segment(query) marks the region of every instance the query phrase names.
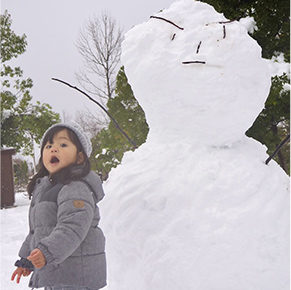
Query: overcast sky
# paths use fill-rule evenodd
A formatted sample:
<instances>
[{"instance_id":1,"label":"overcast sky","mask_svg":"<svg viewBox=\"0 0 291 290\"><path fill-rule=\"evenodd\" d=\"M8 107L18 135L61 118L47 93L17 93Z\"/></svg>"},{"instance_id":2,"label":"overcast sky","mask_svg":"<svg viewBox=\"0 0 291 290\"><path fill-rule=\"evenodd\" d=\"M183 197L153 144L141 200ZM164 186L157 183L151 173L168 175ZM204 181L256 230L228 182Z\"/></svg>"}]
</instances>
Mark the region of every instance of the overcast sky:
<instances>
[{"instance_id":1,"label":"overcast sky","mask_svg":"<svg viewBox=\"0 0 291 290\"><path fill-rule=\"evenodd\" d=\"M76 80L75 73L79 71L82 66L82 58L78 52L75 44L79 33L80 29L88 19L99 15L104 11L108 11L125 32L135 25L148 20L150 16L164 8L168 8L175 0L149 0L145 1L131 0L51 0L47 1L39 0L1 0L1 14L6 10L11 14L12 21L12 29L19 35L26 34L28 43L27 51L10 64L14 66L20 66L24 71L24 76L32 78L34 85L31 91L34 102L39 101L50 104L54 110L62 115L64 111L72 115L78 110L89 108L98 114L100 109L78 92L62 84L51 80L52 77L59 78L81 88Z\"/></svg>"}]
</instances>

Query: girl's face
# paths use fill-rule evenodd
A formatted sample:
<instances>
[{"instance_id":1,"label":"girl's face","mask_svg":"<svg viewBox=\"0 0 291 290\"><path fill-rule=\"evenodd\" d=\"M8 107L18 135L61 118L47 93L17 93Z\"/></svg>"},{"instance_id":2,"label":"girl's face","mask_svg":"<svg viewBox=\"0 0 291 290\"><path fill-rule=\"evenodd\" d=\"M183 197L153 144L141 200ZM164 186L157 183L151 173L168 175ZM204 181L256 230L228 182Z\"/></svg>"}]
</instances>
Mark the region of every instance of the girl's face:
<instances>
[{"instance_id":1,"label":"girl's face","mask_svg":"<svg viewBox=\"0 0 291 290\"><path fill-rule=\"evenodd\" d=\"M79 164L83 162L84 158L82 152L78 153L77 148L70 139L67 130L63 129L55 134L51 144L48 140L43 149L42 156L42 160L45 167L48 171L50 175L51 175L68 166L74 164Z\"/></svg>"}]
</instances>

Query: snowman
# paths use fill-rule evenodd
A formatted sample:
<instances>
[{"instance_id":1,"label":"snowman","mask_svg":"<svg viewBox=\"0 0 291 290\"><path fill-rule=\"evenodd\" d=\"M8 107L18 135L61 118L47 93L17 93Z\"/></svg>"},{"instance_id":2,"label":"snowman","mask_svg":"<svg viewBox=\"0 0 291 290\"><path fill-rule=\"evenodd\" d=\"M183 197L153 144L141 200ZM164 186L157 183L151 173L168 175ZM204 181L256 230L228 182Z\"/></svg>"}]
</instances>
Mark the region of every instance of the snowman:
<instances>
[{"instance_id":1,"label":"snowman","mask_svg":"<svg viewBox=\"0 0 291 290\"><path fill-rule=\"evenodd\" d=\"M261 58L261 48L248 34L244 23L251 20L237 21L228 20L207 4L191 0L181 0L127 32L123 45L122 59L126 73L135 95L145 112L150 129L146 143L134 152L126 153L121 165L113 170L105 185L106 197L101 205L103 228L107 237L108 289L147 290L277 290L289 289L289 178L274 161L265 166L266 147L254 140L245 136L245 132L252 124L264 106L270 87L270 76L267 61Z\"/></svg>"}]
</instances>

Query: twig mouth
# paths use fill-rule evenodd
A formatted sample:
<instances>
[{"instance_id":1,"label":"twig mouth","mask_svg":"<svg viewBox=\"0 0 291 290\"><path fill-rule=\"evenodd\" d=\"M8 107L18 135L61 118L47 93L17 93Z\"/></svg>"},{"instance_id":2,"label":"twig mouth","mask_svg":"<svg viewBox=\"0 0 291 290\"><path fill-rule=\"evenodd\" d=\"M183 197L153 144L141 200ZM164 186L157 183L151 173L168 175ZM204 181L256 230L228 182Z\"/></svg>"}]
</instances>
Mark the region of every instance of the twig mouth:
<instances>
[{"instance_id":1,"label":"twig mouth","mask_svg":"<svg viewBox=\"0 0 291 290\"><path fill-rule=\"evenodd\" d=\"M182 64L206 64L206 62L204 61L183 61Z\"/></svg>"}]
</instances>

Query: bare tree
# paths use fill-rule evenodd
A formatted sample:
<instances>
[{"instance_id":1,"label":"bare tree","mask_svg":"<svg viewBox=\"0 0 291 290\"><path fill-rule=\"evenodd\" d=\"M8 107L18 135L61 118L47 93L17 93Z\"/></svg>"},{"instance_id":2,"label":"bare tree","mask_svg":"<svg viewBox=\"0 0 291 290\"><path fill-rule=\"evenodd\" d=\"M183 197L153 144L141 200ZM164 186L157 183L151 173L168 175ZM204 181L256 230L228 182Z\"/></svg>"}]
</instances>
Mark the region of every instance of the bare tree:
<instances>
[{"instance_id":1,"label":"bare tree","mask_svg":"<svg viewBox=\"0 0 291 290\"><path fill-rule=\"evenodd\" d=\"M67 122L68 122L72 121L73 117L71 113L65 110L62 110L62 121L66 123Z\"/></svg>"},{"instance_id":2,"label":"bare tree","mask_svg":"<svg viewBox=\"0 0 291 290\"><path fill-rule=\"evenodd\" d=\"M100 101L104 104L106 103L108 99L112 98L114 94L117 71L117 67L120 63L121 46L123 31L118 26L115 21L108 12L104 12L98 17L94 16L94 18L85 23L84 27L81 30L76 44L79 52L83 56L84 68L80 73L76 74L78 80L81 86L88 92L98 97Z\"/></svg>"},{"instance_id":3,"label":"bare tree","mask_svg":"<svg viewBox=\"0 0 291 290\"><path fill-rule=\"evenodd\" d=\"M114 123L117 129L121 131L124 136L136 147L134 142L119 125L112 114L106 109L107 101L114 97L114 93L116 86L116 79L120 64L121 49L121 45L123 38L123 32L108 12L103 12L99 17L95 17L86 22L80 33L76 43L79 53L83 56L84 68L82 72L76 75L79 82L85 91L80 90L79 88L59 79L53 78L53 79L69 86L85 95L92 101L98 105L106 114L103 114L105 122L99 120L99 116L93 115L89 110L87 115L80 115L76 118L78 123L82 124L83 128L92 135L99 130L109 125L109 119ZM98 96L98 101L90 96L90 95ZM95 119L95 124L93 127L91 121Z\"/></svg>"},{"instance_id":4,"label":"bare tree","mask_svg":"<svg viewBox=\"0 0 291 290\"><path fill-rule=\"evenodd\" d=\"M85 133L86 131L89 135L91 139L92 138L97 135L100 130L105 127L106 127L106 123L100 121L98 117L93 115L90 110L86 108L85 110L81 110L77 111L75 116L74 121L80 125L84 131Z\"/></svg>"}]
</instances>

